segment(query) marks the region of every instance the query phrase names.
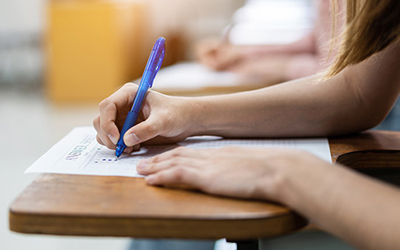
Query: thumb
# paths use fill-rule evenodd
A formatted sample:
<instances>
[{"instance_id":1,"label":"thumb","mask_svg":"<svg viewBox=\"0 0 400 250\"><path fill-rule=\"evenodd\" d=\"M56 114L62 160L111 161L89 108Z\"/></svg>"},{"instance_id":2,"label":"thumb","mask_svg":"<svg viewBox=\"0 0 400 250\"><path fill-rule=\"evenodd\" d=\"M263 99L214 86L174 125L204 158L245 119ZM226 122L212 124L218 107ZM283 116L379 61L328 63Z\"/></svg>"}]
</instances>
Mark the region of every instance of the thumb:
<instances>
[{"instance_id":1,"label":"thumb","mask_svg":"<svg viewBox=\"0 0 400 250\"><path fill-rule=\"evenodd\" d=\"M127 131L124 136L124 141L127 147L132 146L133 146L149 140L159 135L161 131L161 128L156 124L159 124L155 121L153 122L151 118L148 119L134 126Z\"/></svg>"}]
</instances>

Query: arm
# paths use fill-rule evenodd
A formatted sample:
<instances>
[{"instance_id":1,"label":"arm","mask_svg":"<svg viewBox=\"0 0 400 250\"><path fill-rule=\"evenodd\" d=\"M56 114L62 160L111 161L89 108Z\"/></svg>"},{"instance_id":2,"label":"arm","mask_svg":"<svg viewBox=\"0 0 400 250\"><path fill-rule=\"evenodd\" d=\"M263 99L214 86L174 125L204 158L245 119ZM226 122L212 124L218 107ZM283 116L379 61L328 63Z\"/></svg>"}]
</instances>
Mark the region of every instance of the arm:
<instances>
[{"instance_id":1,"label":"arm","mask_svg":"<svg viewBox=\"0 0 400 250\"><path fill-rule=\"evenodd\" d=\"M286 55L306 53L316 53L316 48L315 33L311 32L302 38L294 42L286 44L266 45L239 46L235 46L240 50L240 56L244 58L260 57L261 56L268 55L281 54Z\"/></svg>"},{"instance_id":2,"label":"arm","mask_svg":"<svg viewBox=\"0 0 400 250\"><path fill-rule=\"evenodd\" d=\"M195 52L200 62L209 67L215 70L231 70L240 65L250 61L256 60L259 58L264 58L282 56L286 57L291 56L295 57L296 54L307 54L311 55L316 53L315 37L313 32L312 32L301 39L290 44L268 45L233 45L227 42L220 41L215 39L204 39L195 46Z\"/></svg>"},{"instance_id":3,"label":"arm","mask_svg":"<svg viewBox=\"0 0 400 250\"><path fill-rule=\"evenodd\" d=\"M228 60L229 58L224 56L229 54L222 51L219 57L215 56L214 61L208 58L211 62L218 63L218 58L227 60L231 64L223 67L224 70L228 70L244 76L255 77L265 79L266 85L274 84L307 76L314 74L325 67L326 62L322 61L325 57L326 45L323 50L319 48L322 47L322 39L315 40L315 31L300 40L290 44L274 45L246 46L233 46L232 50L236 50L237 56L235 60Z\"/></svg>"},{"instance_id":4,"label":"arm","mask_svg":"<svg viewBox=\"0 0 400 250\"><path fill-rule=\"evenodd\" d=\"M155 157L149 160L140 162L137 169L142 174L147 175L146 180L149 185L183 186L196 188L208 193L236 197L271 200L280 202L292 208L310 220L324 230L331 233L361 249L400 249L400 239L398 235L400 228L400 218L398 214L400 207L400 193L397 189L356 173L339 165L331 165L305 152L286 149L251 149L231 147L218 149L198 150L183 148L179 148Z\"/></svg>"},{"instance_id":5,"label":"arm","mask_svg":"<svg viewBox=\"0 0 400 250\"><path fill-rule=\"evenodd\" d=\"M298 164L290 168L283 167L280 179L282 180L277 187L279 200L308 218L314 223L323 229L350 243L360 249L398 249L400 245L398 234L400 230L400 218L398 214L400 207L400 193L398 189L356 173L340 166L332 166L327 164L309 165Z\"/></svg>"},{"instance_id":6,"label":"arm","mask_svg":"<svg viewBox=\"0 0 400 250\"><path fill-rule=\"evenodd\" d=\"M375 126L386 116L396 99L400 90L400 73L398 69L400 54L400 44L394 44L386 50L359 64L350 67L334 77L322 82L316 82L314 78L307 78L273 86L258 90L222 96L216 96L193 99L196 105L195 113L200 115L195 117L197 126L194 134L210 134L228 136L265 136L269 137L284 136L319 136L343 134L359 131Z\"/></svg>"},{"instance_id":7,"label":"arm","mask_svg":"<svg viewBox=\"0 0 400 250\"><path fill-rule=\"evenodd\" d=\"M359 131L370 128L378 124L387 114L398 96L400 85L400 72L398 68L400 57L400 44L395 44L362 63L349 67L334 77L322 82L316 82L315 78L307 78L257 90L227 95L191 98L166 96L152 91L147 95L142 111L139 124L127 131L125 141L129 147L150 140L157 139L153 142L171 142L184 139L188 136L204 134L225 136L248 137L274 137L321 136L345 134ZM121 126L132 102L137 86L129 83L100 104L100 114L94 121L94 126L98 132L98 138L99 142L111 148L115 147L113 142L119 137L118 127Z\"/></svg>"}]
</instances>

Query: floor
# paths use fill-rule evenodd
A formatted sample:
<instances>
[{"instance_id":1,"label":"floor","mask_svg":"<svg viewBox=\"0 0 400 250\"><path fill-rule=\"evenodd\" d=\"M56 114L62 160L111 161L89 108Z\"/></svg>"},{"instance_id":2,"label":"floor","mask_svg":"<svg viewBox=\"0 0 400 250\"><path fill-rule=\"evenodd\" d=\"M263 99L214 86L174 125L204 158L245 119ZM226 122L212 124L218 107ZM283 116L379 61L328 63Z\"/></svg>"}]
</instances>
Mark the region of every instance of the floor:
<instances>
[{"instance_id":1,"label":"floor","mask_svg":"<svg viewBox=\"0 0 400 250\"><path fill-rule=\"evenodd\" d=\"M24 170L75 126L84 126L91 125L93 119L97 114L97 104L73 105L56 105L49 103L41 92L28 90L22 91L0 89L0 156L1 160L0 173L0 250L38 249L43 250L91 249L102 250L108 249L119 250L127 249L130 242L127 238L111 238L69 237L26 235L9 232L8 227L8 207L23 189L35 178L35 174L23 174ZM400 105L396 105L386 121L378 129L399 130L400 120ZM293 237L286 240L284 245L278 241L271 241L267 243L268 249L299 249L298 237ZM323 249L351 249L337 246L336 248L320 248ZM326 238L326 235L319 235L316 241ZM304 249L317 249L309 246L309 240ZM302 237L299 241L303 241L308 237Z\"/></svg>"}]
</instances>

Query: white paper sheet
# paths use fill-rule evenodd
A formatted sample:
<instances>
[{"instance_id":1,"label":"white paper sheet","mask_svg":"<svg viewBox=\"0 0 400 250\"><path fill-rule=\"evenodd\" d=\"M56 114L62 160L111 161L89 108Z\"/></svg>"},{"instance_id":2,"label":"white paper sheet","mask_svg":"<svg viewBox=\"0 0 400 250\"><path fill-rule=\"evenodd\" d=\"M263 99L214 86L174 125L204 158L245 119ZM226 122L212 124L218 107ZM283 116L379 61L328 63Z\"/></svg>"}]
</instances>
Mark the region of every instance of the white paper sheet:
<instances>
[{"instance_id":1,"label":"white paper sheet","mask_svg":"<svg viewBox=\"0 0 400 250\"><path fill-rule=\"evenodd\" d=\"M98 144L95 138L97 132L91 127L78 127L73 130L28 168L24 173L31 173L38 172L68 174L97 175L122 176L141 177L136 170L136 166L139 160L153 156L180 146L190 147L195 149L208 148L216 148L226 146L257 147L278 147L295 148L304 150L314 154L327 162L331 162L331 157L327 138L307 139L224 139L218 137L192 137L182 142L173 145L151 146L143 146L140 151L129 154L124 154L115 162L115 151Z\"/></svg>"},{"instance_id":2,"label":"white paper sheet","mask_svg":"<svg viewBox=\"0 0 400 250\"><path fill-rule=\"evenodd\" d=\"M160 69L160 70L155 79L153 89L158 91L171 90L192 90L201 89L207 87L213 87L230 86L243 85L247 81L238 75L231 72L214 71L199 63L193 62L183 62L176 64Z\"/></svg>"}]
</instances>

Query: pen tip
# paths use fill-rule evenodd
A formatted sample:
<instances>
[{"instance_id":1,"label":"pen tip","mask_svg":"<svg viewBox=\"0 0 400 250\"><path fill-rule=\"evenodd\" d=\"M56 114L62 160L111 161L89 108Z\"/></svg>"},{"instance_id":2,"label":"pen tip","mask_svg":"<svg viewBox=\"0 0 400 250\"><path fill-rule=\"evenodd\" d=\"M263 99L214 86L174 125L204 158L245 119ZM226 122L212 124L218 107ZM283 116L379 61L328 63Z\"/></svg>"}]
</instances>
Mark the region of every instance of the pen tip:
<instances>
[{"instance_id":1,"label":"pen tip","mask_svg":"<svg viewBox=\"0 0 400 250\"><path fill-rule=\"evenodd\" d=\"M119 157L117 156L115 159L115 161L117 161Z\"/></svg>"}]
</instances>

